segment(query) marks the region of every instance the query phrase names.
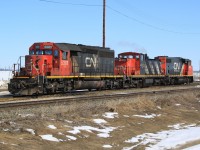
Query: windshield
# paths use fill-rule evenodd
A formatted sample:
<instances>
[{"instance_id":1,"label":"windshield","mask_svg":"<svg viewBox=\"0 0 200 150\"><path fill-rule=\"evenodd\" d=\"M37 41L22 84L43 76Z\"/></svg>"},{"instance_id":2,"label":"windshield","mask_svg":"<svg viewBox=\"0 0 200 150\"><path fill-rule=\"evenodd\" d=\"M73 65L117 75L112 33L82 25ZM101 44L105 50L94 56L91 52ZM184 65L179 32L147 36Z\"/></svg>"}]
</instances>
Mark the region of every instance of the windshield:
<instances>
[{"instance_id":1,"label":"windshield","mask_svg":"<svg viewBox=\"0 0 200 150\"><path fill-rule=\"evenodd\" d=\"M29 55L34 55L35 54L34 50L30 50L29 53Z\"/></svg>"},{"instance_id":2,"label":"windshield","mask_svg":"<svg viewBox=\"0 0 200 150\"><path fill-rule=\"evenodd\" d=\"M43 55L43 50L36 50L36 55Z\"/></svg>"},{"instance_id":3,"label":"windshield","mask_svg":"<svg viewBox=\"0 0 200 150\"><path fill-rule=\"evenodd\" d=\"M134 56L132 55L120 55L119 58L134 58Z\"/></svg>"},{"instance_id":4,"label":"windshield","mask_svg":"<svg viewBox=\"0 0 200 150\"><path fill-rule=\"evenodd\" d=\"M29 53L31 55L35 55L33 54L38 55L52 55L53 51L52 53L52 50L36 50L36 53L34 53L34 50L30 50Z\"/></svg>"},{"instance_id":5,"label":"windshield","mask_svg":"<svg viewBox=\"0 0 200 150\"><path fill-rule=\"evenodd\" d=\"M45 55L52 55L52 50L45 50Z\"/></svg>"}]
</instances>

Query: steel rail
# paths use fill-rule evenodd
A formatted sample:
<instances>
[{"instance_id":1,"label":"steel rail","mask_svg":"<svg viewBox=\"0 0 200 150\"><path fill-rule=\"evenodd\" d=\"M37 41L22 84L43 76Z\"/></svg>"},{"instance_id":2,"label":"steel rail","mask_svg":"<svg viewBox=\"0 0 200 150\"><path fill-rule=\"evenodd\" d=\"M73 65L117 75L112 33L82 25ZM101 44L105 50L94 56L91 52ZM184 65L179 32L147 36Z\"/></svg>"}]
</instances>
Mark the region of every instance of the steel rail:
<instances>
[{"instance_id":1,"label":"steel rail","mask_svg":"<svg viewBox=\"0 0 200 150\"><path fill-rule=\"evenodd\" d=\"M160 94L167 93L182 92L187 91L191 91L199 89L198 87L193 87L189 88L180 89L168 90L156 90L145 92L140 92L124 93L110 94L95 96L79 96L63 97L59 98L43 99L37 100L39 99L33 99L25 101L16 101L4 102L0 102L0 108L4 108L17 107L26 106L43 105L49 104L64 103L72 102L89 101L94 101L104 99L102 100L107 100L115 98L124 98L132 96L145 95Z\"/></svg>"}]
</instances>

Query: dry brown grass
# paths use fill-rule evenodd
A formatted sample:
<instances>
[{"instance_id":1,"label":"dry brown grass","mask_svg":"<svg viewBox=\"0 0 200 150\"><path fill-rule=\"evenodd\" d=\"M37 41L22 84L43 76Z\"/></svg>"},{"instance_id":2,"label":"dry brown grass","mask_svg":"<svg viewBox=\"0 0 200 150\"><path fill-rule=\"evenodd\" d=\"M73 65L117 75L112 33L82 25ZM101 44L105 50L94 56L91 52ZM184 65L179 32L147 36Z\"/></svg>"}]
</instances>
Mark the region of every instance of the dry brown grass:
<instances>
[{"instance_id":1,"label":"dry brown grass","mask_svg":"<svg viewBox=\"0 0 200 150\"><path fill-rule=\"evenodd\" d=\"M123 142L136 135L145 133L146 132L156 132L168 129L167 125L172 125L178 123L192 124L193 123L200 124L199 120L200 112L200 91L196 90L194 91L190 91L183 93L177 93L155 94L143 95L127 98L118 98L108 101L106 100L90 102L84 102L80 103L74 102L68 105L60 104L36 107L0 110L0 117L1 121L0 126L0 141L6 141L10 144L0 144L0 149L19 149L23 147L23 149L102 149L102 144L112 144L114 149L121 149L124 147L132 145ZM79 126L84 125L95 126L99 128L103 128L95 124L92 120L94 118L103 118L102 114L109 111L112 112L118 112L119 117L114 119L104 119L108 121L109 126L120 127L111 133L112 138L103 139L96 136L95 132L93 133L83 132L77 136L78 140L69 142L62 142L58 143L42 140L38 135L45 134L52 134L56 137L62 139L66 138L65 135L59 135L58 132L67 133L66 131L71 129L70 126ZM134 117L132 116L136 114L142 115L147 113L148 114L156 113L154 114L161 114L161 117L149 119ZM35 130L36 135L32 135L26 131L27 127ZM56 125L57 129L53 130L46 128L50 124ZM144 149L145 146L141 146L136 149ZM74 121L71 123L65 122L67 120ZM89 135L89 137L85 139L84 135ZM12 147L11 143L18 145ZM5 133L4 129L10 129ZM27 114L31 114L33 115L25 116ZM124 115L130 116L125 118ZM176 104L180 104L180 106L176 106ZM24 140L19 140L21 138Z\"/></svg>"}]
</instances>

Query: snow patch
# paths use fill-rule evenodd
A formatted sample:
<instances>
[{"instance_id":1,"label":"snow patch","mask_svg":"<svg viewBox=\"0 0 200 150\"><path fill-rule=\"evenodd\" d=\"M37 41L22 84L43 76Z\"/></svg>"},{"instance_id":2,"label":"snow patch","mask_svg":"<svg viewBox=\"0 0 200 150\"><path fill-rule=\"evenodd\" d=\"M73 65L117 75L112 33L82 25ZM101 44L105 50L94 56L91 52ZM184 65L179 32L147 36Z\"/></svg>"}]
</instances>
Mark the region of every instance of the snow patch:
<instances>
[{"instance_id":1,"label":"snow patch","mask_svg":"<svg viewBox=\"0 0 200 150\"><path fill-rule=\"evenodd\" d=\"M161 107L159 106L156 107L159 109L161 109Z\"/></svg>"},{"instance_id":2,"label":"snow patch","mask_svg":"<svg viewBox=\"0 0 200 150\"><path fill-rule=\"evenodd\" d=\"M108 122L103 119L93 119L93 121L97 124L104 124Z\"/></svg>"},{"instance_id":3,"label":"snow patch","mask_svg":"<svg viewBox=\"0 0 200 150\"><path fill-rule=\"evenodd\" d=\"M200 150L200 144L198 145L196 145L182 150Z\"/></svg>"},{"instance_id":4,"label":"snow patch","mask_svg":"<svg viewBox=\"0 0 200 150\"><path fill-rule=\"evenodd\" d=\"M58 132L58 135L65 135L61 132Z\"/></svg>"},{"instance_id":5,"label":"snow patch","mask_svg":"<svg viewBox=\"0 0 200 150\"><path fill-rule=\"evenodd\" d=\"M27 129L25 130L33 135L35 135L35 131L32 129Z\"/></svg>"},{"instance_id":6,"label":"snow patch","mask_svg":"<svg viewBox=\"0 0 200 150\"><path fill-rule=\"evenodd\" d=\"M0 87L4 85L5 83L5 81L0 81Z\"/></svg>"},{"instance_id":7,"label":"snow patch","mask_svg":"<svg viewBox=\"0 0 200 150\"><path fill-rule=\"evenodd\" d=\"M0 81L6 81L7 82L12 76L12 71L0 71Z\"/></svg>"},{"instance_id":8,"label":"snow patch","mask_svg":"<svg viewBox=\"0 0 200 150\"><path fill-rule=\"evenodd\" d=\"M181 124L170 125L168 126L169 128L180 129L183 127L181 126L185 123L181 123Z\"/></svg>"},{"instance_id":9,"label":"snow patch","mask_svg":"<svg viewBox=\"0 0 200 150\"><path fill-rule=\"evenodd\" d=\"M129 116L127 115L123 115L124 117L129 118Z\"/></svg>"},{"instance_id":10,"label":"snow patch","mask_svg":"<svg viewBox=\"0 0 200 150\"><path fill-rule=\"evenodd\" d=\"M180 124L170 125L167 127L173 128L178 130L178 129L184 129L184 128L188 128L188 127L195 127L196 126L196 124L184 125L185 123L179 123ZM184 125L184 126L183 125Z\"/></svg>"},{"instance_id":11,"label":"snow patch","mask_svg":"<svg viewBox=\"0 0 200 150\"><path fill-rule=\"evenodd\" d=\"M106 148L112 148L112 146L110 145L104 145L101 147Z\"/></svg>"},{"instance_id":12,"label":"snow patch","mask_svg":"<svg viewBox=\"0 0 200 150\"><path fill-rule=\"evenodd\" d=\"M134 115L132 116L139 117L149 119L161 116L161 114L158 115L154 114L149 114L151 115L146 114L144 115Z\"/></svg>"},{"instance_id":13,"label":"snow patch","mask_svg":"<svg viewBox=\"0 0 200 150\"><path fill-rule=\"evenodd\" d=\"M40 137L44 140L46 140L56 142L63 141L56 138L49 134L46 135L40 135Z\"/></svg>"},{"instance_id":14,"label":"snow patch","mask_svg":"<svg viewBox=\"0 0 200 150\"><path fill-rule=\"evenodd\" d=\"M113 119L113 118L118 117L118 113L116 112L105 112L107 113L103 114L103 117Z\"/></svg>"},{"instance_id":15,"label":"snow patch","mask_svg":"<svg viewBox=\"0 0 200 150\"><path fill-rule=\"evenodd\" d=\"M100 133L98 134L97 135L97 136L103 138L107 138L111 136L107 133Z\"/></svg>"},{"instance_id":16,"label":"snow patch","mask_svg":"<svg viewBox=\"0 0 200 150\"><path fill-rule=\"evenodd\" d=\"M73 121L65 120L65 122L69 123L73 123Z\"/></svg>"},{"instance_id":17,"label":"snow patch","mask_svg":"<svg viewBox=\"0 0 200 150\"><path fill-rule=\"evenodd\" d=\"M175 104L175 106L180 106L182 104Z\"/></svg>"},{"instance_id":18,"label":"snow patch","mask_svg":"<svg viewBox=\"0 0 200 150\"><path fill-rule=\"evenodd\" d=\"M0 89L7 89L8 87L8 81L4 81L0 80Z\"/></svg>"},{"instance_id":19,"label":"snow patch","mask_svg":"<svg viewBox=\"0 0 200 150\"><path fill-rule=\"evenodd\" d=\"M136 124L140 124L139 125L144 123L145 122L141 122Z\"/></svg>"},{"instance_id":20,"label":"snow patch","mask_svg":"<svg viewBox=\"0 0 200 150\"><path fill-rule=\"evenodd\" d=\"M0 96L3 97L4 96L11 95L9 91L2 91L1 93L0 91ZM4 89L2 88L0 87L0 89Z\"/></svg>"},{"instance_id":21,"label":"snow patch","mask_svg":"<svg viewBox=\"0 0 200 150\"><path fill-rule=\"evenodd\" d=\"M3 128L4 133L5 132L9 131L9 129L5 129Z\"/></svg>"},{"instance_id":22,"label":"snow patch","mask_svg":"<svg viewBox=\"0 0 200 150\"><path fill-rule=\"evenodd\" d=\"M105 127L102 129L97 128L89 126L76 126L78 127L73 127L73 130L69 131L66 131L72 134L77 134L82 132L80 131L86 131L90 133L94 133L92 131L100 132L97 134L97 136L105 138L110 137L109 133L110 135L110 131L111 132L115 129L117 128L113 127Z\"/></svg>"},{"instance_id":23,"label":"snow patch","mask_svg":"<svg viewBox=\"0 0 200 150\"><path fill-rule=\"evenodd\" d=\"M197 124L193 124L189 125L183 126L184 128L193 127L197 126Z\"/></svg>"},{"instance_id":24,"label":"snow patch","mask_svg":"<svg viewBox=\"0 0 200 150\"><path fill-rule=\"evenodd\" d=\"M56 129L58 128L53 125L48 125L48 128L52 129Z\"/></svg>"},{"instance_id":25,"label":"snow patch","mask_svg":"<svg viewBox=\"0 0 200 150\"><path fill-rule=\"evenodd\" d=\"M66 135L66 136L70 142L70 140L76 140L77 138L73 136Z\"/></svg>"},{"instance_id":26,"label":"snow patch","mask_svg":"<svg viewBox=\"0 0 200 150\"><path fill-rule=\"evenodd\" d=\"M126 147L122 149L124 150L128 150L133 149L133 148L138 146L139 145L148 145L150 146L145 149L148 150L162 150L169 149L178 148L178 146L185 144L192 141L199 140L200 140L200 127L191 127L191 125L187 126L183 126L187 128L181 129L180 128L178 124L173 126L177 128L180 130L171 130L163 131L155 133L145 133L137 136L125 141L127 143L132 143L136 144L131 147Z\"/></svg>"}]
</instances>

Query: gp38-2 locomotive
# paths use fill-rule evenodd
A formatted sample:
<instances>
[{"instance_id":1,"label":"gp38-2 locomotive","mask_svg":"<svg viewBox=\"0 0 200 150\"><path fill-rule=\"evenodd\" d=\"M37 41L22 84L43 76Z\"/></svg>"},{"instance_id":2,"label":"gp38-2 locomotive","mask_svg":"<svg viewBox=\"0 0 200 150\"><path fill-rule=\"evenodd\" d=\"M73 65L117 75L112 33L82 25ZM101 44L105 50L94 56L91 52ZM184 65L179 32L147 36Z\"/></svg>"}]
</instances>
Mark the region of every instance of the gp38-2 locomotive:
<instances>
[{"instance_id":1,"label":"gp38-2 locomotive","mask_svg":"<svg viewBox=\"0 0 200 150\"><path fill-rule=\"evenodd\" d=\"M51 93L73 91L71 90L89 89L87 90L95 89L99 90L104 89L117 89L124 88L143 87L157 85L164 85L187 84L193 82L193 69L191 64L191 60L177 57L158 56L151 60L146 54L131 52L120 53L117 58L115 58L114 51L109 48L106 48L94 46L90 46L65 43L40 42L42 43L34 43L29 49L29 55L25 55L25 67L22 67L20 62L18 70L14 69L13 73L14 73L13 77L8 85L8 89L11 94L16 95L50 94Z\"/></svg>"}]
</instances>

